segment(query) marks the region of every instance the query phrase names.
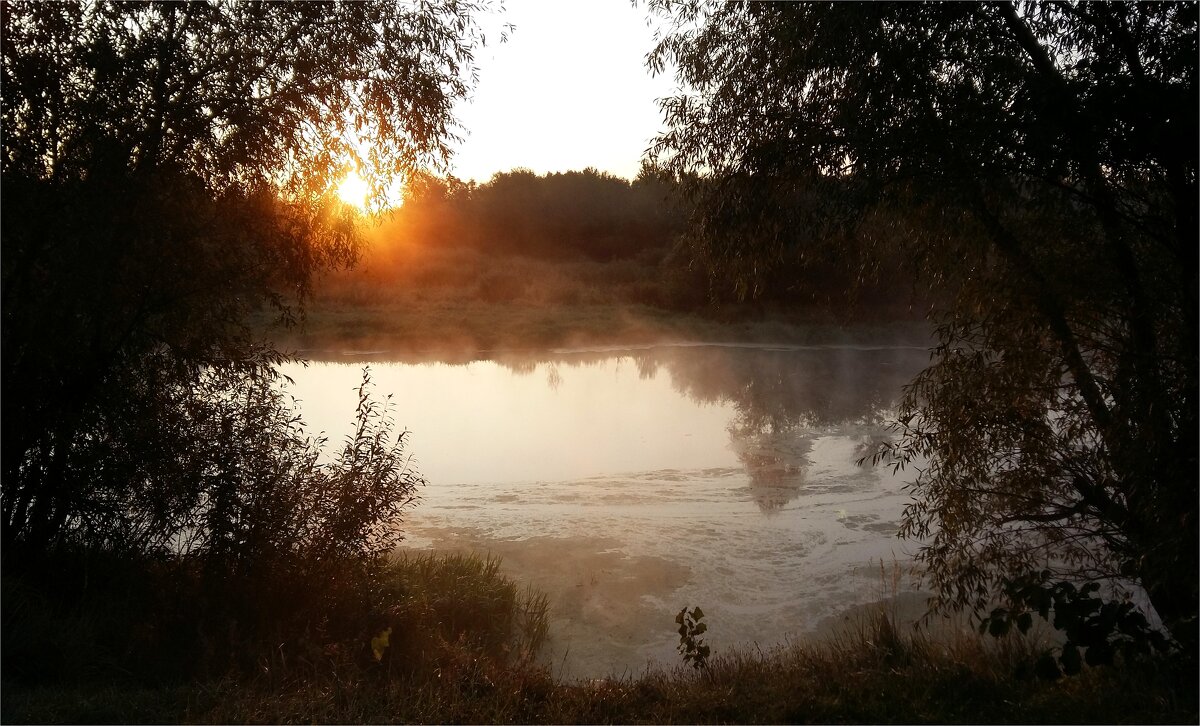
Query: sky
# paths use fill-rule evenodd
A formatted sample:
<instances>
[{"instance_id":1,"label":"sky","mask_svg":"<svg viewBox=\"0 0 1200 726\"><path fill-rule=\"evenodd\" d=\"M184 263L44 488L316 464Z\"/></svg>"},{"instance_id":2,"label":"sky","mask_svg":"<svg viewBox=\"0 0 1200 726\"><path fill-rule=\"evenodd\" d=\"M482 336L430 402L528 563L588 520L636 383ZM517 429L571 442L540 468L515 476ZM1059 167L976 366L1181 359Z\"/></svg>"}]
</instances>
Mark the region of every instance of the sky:
<instances>
[{"instance_id":1,"label":"sky","mask_svg":"<svg viewBox=\"0 0 1200 726\"><path fill-rule=\"evenodd\" d=\"M451 173L465 180L487 181L496 172L524 166L540 174L591 167L630 179L636 176L644 150L664 124L656 99L673 94L674 76L651 78L643 59L653 45L654 28L648 25L645 5L635 7L627 0L506 0L503 18L481 18L489 44L478 52L479 81L470 99L459 104L456 113L466 132L451 161ZM515 25L506 43L498 43L501 21Z\"/></svg>"}]
</instances>

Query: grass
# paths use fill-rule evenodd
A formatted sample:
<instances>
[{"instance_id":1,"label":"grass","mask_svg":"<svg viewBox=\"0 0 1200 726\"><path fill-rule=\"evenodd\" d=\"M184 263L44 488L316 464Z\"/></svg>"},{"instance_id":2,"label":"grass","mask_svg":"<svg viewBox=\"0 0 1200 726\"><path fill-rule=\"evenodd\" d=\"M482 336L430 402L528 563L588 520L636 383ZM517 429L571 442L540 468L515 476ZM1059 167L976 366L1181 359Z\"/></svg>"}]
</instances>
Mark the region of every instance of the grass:
<instances>
[{"instance_id":1,"label":"grass","mask_svg":"<svg viewBox=\"0 0 1200 726\"><path fill-rule=\"evenodd\" d=\"M380 663L392 675L399 673L437 677L445 662L460 658L466 653L475 660L484 659L499 664L527 665L533 661L546 638L548 603L545 594L518 585L500 573L500 562L497 558L455 553L442 555L404 555L391 567L384 596L391 603L385 627L392 630L389 647L383 652Z\"/></svg>"},{"instance_id":2,"label":"grass","mask_svg":"<svg viewBox=\"0 0 1200 726\"><path fill-rule=\"evenodd\" d=\"M331 606L328 617L345 617L346 612L365 621L349 623L310 622L303 632L287 633L288 643L264 650L247 640L235 661L255 664L250 668L234 665L214 679L209 667L194 667L195 654L221 645L237 628L235 621L206 634L194 645L194 623L206 622L201 613L171 599L166 611L155 610L146 591L172 587L172 580L156 579L152 565L138 577L133 564L90 563L93 585L81 591L63 583L72 578L72 562L57 562L58 577L5 575L3 586L4 699L0 703L0 722L165 722L201 720L236 701L244 711L232 721L290 721L299 705L295 694L303 694L303 711L343 714L334 720L349 720L363 698L372 699L384 683L437 683L470 675L475 678L530 669L547 630L547 597L501 575L497 559L462 555L403 556L387 563L378 575L374 604L364 612ZM178 630L174 636L161 632L154 650L127 648L146 631ZM331 640L320 632L364 633L351 639ZM107 586L108 579L144 584L140 587ZM189 642L189 648L171 649L172 642ZM291 694L286 705L275 701L283 694ZM374 640L387 631L386 645Z\"/></svg>"},{"instance_id":3,"label":"grass","mask_svg":"<svg viewBox=\"0 0 1200 726\"><path fill-rule=\"evenodd\" d=\"M419 675L380 668L317 678L227 680L157 690L90 686L15 690L5 685L4 722L129 722L146 721L216 723L397 723L757 723L762 722L853 723L979 722L1068 723L1195 723L1197 716L1194 682L1153 663L1118 668L1088 669L1076 677L1047 682L1013 676L1038 653L1037 642L1014 636L998 640L971 635L945 641L898 631L882 611L832 640L715 655L703 671L679 666L627 678L563 683L528 659L494 660L473 647L459 648L456 656L442 658L437 669ZM424 572L431 579L413 592L417 601L431 603L463 587L460 576L474 577L494 567L486 562L429 560L413 563L409 574ZM476 591L485 610L494 607L490 597ZM460 616L471 606L455 604Z\"/></svg>"},{"instance_id":4,"label":"grass","mask_svg":"<svg viewBox=\"0 0 1200 726\"><path fill-rule=\"evenodd\" d=\"M272 335L284 350L386 350L410 353L433 352L464 355L482 351L517 350L690 341L797 343L827 340L842 335L848 324L876 340L898 335L911 337L924 328L917 314L903 306L857 310L794 302L708 305L708 281L659 250L633 258L607 262L576 258L552 260L493 254L469 247L423 248L399 245L374 250L356 269L328 275L318 283L300 327ZM270 319L262 318L260 327L269 328Z\"/></svg>"},{"instance_id":5,"label":"grass","mask_svg":"<svg viewBox=\"0 0 1200 726\"><path fill-rule=\"evenodd\" d=\"M702 670L679 665L627 677L580 682L559 680L535 657L546 636L547 598L503 576L497 558L457 554L421 554L397 558L386 565L372 634L389 630L388 643L375 658L368 642L336 644L318 655L260 658L258 669L173 681L139 677L109 660L89 665L100 654L83 641L73 654L70 639L83 637L81 630L64 620L60 632L52 627L61 614L47 598L7 576L4 589L5 647L16 644L12 638L42 637L73 665L54 679L12 679L21 673L6 668L0 718L5 723L372 723L395 722L436 723L905 723L930 722L1093 723L1196 723L1198 713L1194 678L1163 660L1092 669L1051 683L1028 676L1046 641L1013 633L999 640L956 629L939 634L898 627L899 615L892 604L865 609L844 628L819 640L786 643L775 648L716 652ZM121 623L98 606L91 617L75 616L93 631ZM881 570L886 596L888 572Z\"/></svg>"}]
</instances>

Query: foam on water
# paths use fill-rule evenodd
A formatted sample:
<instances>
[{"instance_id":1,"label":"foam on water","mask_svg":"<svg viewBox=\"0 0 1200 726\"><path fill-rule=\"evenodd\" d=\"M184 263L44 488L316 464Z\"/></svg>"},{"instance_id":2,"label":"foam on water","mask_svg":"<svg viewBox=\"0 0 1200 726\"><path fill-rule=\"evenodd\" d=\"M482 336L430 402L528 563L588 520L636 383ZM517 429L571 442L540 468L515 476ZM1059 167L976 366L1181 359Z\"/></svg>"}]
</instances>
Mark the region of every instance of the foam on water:
<instances>
[{"instance_id":1,"label":"foam on water","mask_svg":"<svg viewBox=\"0 0 1200 726\"><path fill-rule=\"evenodd\" d=\"M430 483L405 527L408 546L487 551L503 556L508 572L545 590L552 601L551 642L546 656L565 677L593 677L639 671L648 662L677 663L674 614L685 605L704 607L712 647L775 643L810 631L846 606L881 596L878 563L907 559L913 546L894 537L907 496L904 475L858 463L887 438L886 417L902 386L927 360L922 349L860 346L856 348L678 346L571 359L473 362L465 365L372 363L378 393L396 395L398 423L410 430L409 448ZM348 428L360 366L327 363L289 370L306 419L336 441Z\"/></svg>"}]
</instances>

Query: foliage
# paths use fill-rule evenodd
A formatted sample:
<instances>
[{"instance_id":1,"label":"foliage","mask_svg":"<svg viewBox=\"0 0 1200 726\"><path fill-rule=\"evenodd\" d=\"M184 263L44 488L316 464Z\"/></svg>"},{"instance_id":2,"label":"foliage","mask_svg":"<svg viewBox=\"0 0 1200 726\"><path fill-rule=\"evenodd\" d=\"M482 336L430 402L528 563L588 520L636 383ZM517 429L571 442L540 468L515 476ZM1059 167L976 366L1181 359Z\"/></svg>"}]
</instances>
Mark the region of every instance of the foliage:
<instances>
[{"instance_id":1,"label":"foliage","mask_svg":"<svg viewBox=\"0 0 1200 726\"><path fill-rule=\"evenodd\" d=\"M391 646L381 659L386 670L393 675L424 677L461 666L463 661L484 661L496 667L533 663L546 639L548 626L548 602L545 594L528 587L523 589L500 571L500 559L476 554L406 553L388 566L384 579L384 619L391 631Z\"/></svg>"},{"instance_id":2,"label":"foliage","mask_svg":"<svg viewBox=\"0 0 1200 726\"><path fill-rule=\"evenodd\" d=\"M96 455L105 465L90 479L84 506L69 523L58 552L30 562L6 562L5 574L15 573L46 602L46 615L5 620L5 671L8 677L51 681L69 677L79 669L69 664L76 649L105 655L96 658L144 677L171 677L252 667L258 660L293 657L370 633L369 617L384 601L382 557L402 539L401 521L424 481L410 468L402 434L395 434L389 411L371 400L365 371L352 432L337 452L305 434L301 420L288 409L277 386L266 380L216 380L212 373L199 390L182 390L172 411L179 429L195 434L154 443L166 448L139 450L136 462L122 462L114 455ZM137 467L141 487L111 485L117 465ZM75 639L29 637L64 626L83 635ZM5 609L16 604L6 591Z\"/></svg>"},{"instance_id":3,"label":"foliage","mask_svg":"<svg viewBox=\"0 0 1200 726\"><path fill-rule=\"evenodd\" d=\"M681 655L685 664L689 664L696 669L703 669L707 667L710 654L710 647L704 643L702 636L707 630L707 624L699 621L705 617L703 612L699 607L689 610L686 606L676 616L675 621L679 626L680 643L677 648Z\"/></svg>"},{"instance_id":4,"label":"foliage","mask_svg":"<svg viewBox=\"0 0 1200 726\"><path fill-rule=\"evenodd\" d=\"M669 128L653 145L660 162L671 173L700 172L692 234L699 257L722 279L749 293L773 284L770 275L792 256L862 252L849 261L862 274L879 273L879 261L900 260L932 291L938 342L931 366L909 387L898 418L902 440L883 457L919 468L901 533L926 543L920 553L942 606L986 609L995 594L1018 612L1028 591L1004 586L1048 569L1055 583L1106 581L1112 598L1142 588L1173 637L1194 652L1197 605L1197 310L1197 8L1194 4L1120 5L1034 3L896 5L725 3L662 0L650 4L674 23L648 58L652 70L675 64L684 92L663 102Z\"/></svg>"},{"instance_id":5,"label":"foliage","mask_svg":"<svg viewBox=\"0 0 1200 726\"><path fill-rule=\"evenodd\" d=\"M322 196L350 160L378 189L431 155L444 161L453 125L450 104L465 93L474 74L472 51L479 38L471 18L480 5L450 0L439 4L353 3L223 4L7 3L4 12L4 171L22 178L63 182L88 178L102 166L128 173L167 169L193 177L215 192L282 187L291 198L310 202Z\"/></svg>"},{"instance_id":6,"label":"foliage","mask_svg":"<svg viewBox=\"0 0 1200 726\"><path fill-rule=\"evenodd\" d=\"M1084 659L1089 666L1111 665L1118 654L1128 662L1156 651L1167 651L1169 643L1160 631L1151 628L1144 615L1130 602L1104 601L1094 595L1100 588L1100 583L1091 582L1078 589L1071 582L1051 582L1051 574L1048 570L1007 584L1009 602L1021 603L1033 610L1015 610L1004 607L995 608L980 624L979 630L997 637L1005 636L1014 625L1023 635L1032 628L1034 612L1045 621L1053 617L1053 627L1065 633L1066 639L1057 658L1048 653L1039 660L1035 671L1052 680L1062 674L1077 675L1081 667L1080 648L1084 649Z\"/></svg>"},{"instance_id":7,"label":"foliage","mask_svg":"<svg viewBox=\"0 0 1200 726\"><path fill-rule=\"evenodd\" d=\"M404 205L378 235L384 239L400 238L419 246L459 245L472 247L501 255L521 255L549 259L585 258L602 261L628 259L644 252L667 248L678 231L681 213L673 181L647 169L632 182L589 168L583 170L538 175L525 168L499 173L483 184L465 183L452 176L443 179L424 172L411 176L406 187Z\"/></svg>"},{"instance_id":8,"label":"foliage","mask_svg":"<svg viewBox=\"0 0 1200 726\"><path fill-rule=\"evenodd\" d=\"M1195 681L1176 678L1147 664L1121 670L1084 668L1078 678L1057 680L1013 679L1012 672L1036 654L1036 642L1013 636L1000 640L965 635L944 641L904 632L894 635L906 657L898 660L872 642L873 636L852 631L829 642L795 644L773 650L733 651L711 659L701 678L684 666L578 683L556 682L545 669L519 663L498 669L484 659L449 662L426 678L377 679L348 667L322 677L279 681L229 679L170 689L96 686L33 689L6 683L0 714L5 723L50 722L328 723L437 722L472 723L954 723L1194 723L1196 719Z\"/></svg>"},{"instance_id":9,"label":"foliage","mask_svg":"<svg viewBox=\"0 0 1200 726\"><path fill-rule=\"evenodd\" d=\"M393 176L445 160L453 133L452 105L473 83L477 3L447 0L437 3L4 3L1 8L3 149L2 174L3 415L0 501L4 564L6 617L12 593L36 592L41 608L22 608L4 622L5 677L45 681L121 674L151 682L198 675L332 668L366 655L345 645L367 643L381 608L383 555L399 542L401 521L424 480L412 469L387 404L372 402L365 373L351 434L336 451L309 435L287 401L275 365L284 356L257 342L248 317L263 311L293 323L319 270L354 263L360 243L358 214L335 200L332 189L349 166L371 180L376 197Z\"/></svg>"},{"instance_id":10,"label":"foliage","mask_svg":"<svg viewBox=\"0 0 1200 726\"><path fill-rule=\"evenodd\" d=\"M225 506L223 473L276 445L293 446L276 461L281 476L311 462L292 459L298 434L268 409L278 402L267 390L278 353L255 344L245 319L266 306L290 322L317 269L353 263L359 242L356 213L334 201L330 188L350 164L381 189L393 176L445 158L452 132L451 106L472 81L476 3L447 0L443 3L4 3L3 50L3 216L3 542L36 553L73 541L147 552L173 547L180 513ZM290 516L251 496L253 508L195 526L266 527L241 518ZM336 516L314 509L289 526L344 526ZM205 533L213 556L240 532ZM237 426L269 419L266 433ZM238 547L276 547L268 535L264 541Z\"/></svg>"}]
</instances>

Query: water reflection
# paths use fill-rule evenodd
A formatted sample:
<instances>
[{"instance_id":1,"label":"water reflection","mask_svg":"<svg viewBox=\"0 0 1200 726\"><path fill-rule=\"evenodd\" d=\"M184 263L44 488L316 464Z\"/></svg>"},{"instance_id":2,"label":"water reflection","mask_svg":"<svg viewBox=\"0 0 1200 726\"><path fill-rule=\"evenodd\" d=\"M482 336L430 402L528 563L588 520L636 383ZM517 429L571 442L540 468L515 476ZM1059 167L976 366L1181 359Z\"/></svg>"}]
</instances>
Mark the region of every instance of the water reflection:
<instances>
[{"instance_id":1,"label":"water reflection","mask_svg":"<svg viewBox=\"0 0 1200 726\"><path fill-rule=\"evenodd\" d=\"M516 399L503 407L525 409L520 421L527 437L539 438L558 448L596 448L595 431L634 427L682 428L688 419L697 419L706 406L726 409L724 432L728 447L749 478L749 495L763 512L776 512L804 493L826 486L820 479L808 481L817 440L835 433L854 442L852 451L838 453L842 464L867 456L887 437L882 424L908 380L927 363L927 352L920 347L793 347L686 345L624 350L564 351L538 354L510 353L485 362L522 381ZM591 441L572 441L568 421L561 418L546 430L538 429L542 408L574 405L574 416L596 418ZM449 361L377 354L371 359L428 364L465 372L453 384L462 388L485 361L457 359ZM632 363L639 382L667 382L679 399L690 401L693 407L667 416L664 411L677 405L664 398L660 387L627 382L623 386L605 377ZM632 456L628 462L599 462L604 474L633 470L639 466L687 467L687 462L640 460ZM574 404L569 385L605 389ZM486 397L498 393L477 388L469 394L476 398L474 415L488 408ZM449 383L425 381L398 385L397 391L403 399L413 387L435 388ZM633 401L658 410L661 415L637 417ZM643 437L668 439L680 431L642 430ZM701 446L701 431L689 431L682 436L697 435L692 448ZM313 359L339 360L337 354L317 354ZM543 395L536 392L537 377L544 378ZM723 465L710 454L704 466ZM447 445L471 447L471 442L454 440ZM415 422L405 422L420 435L422 427ZM630 411L622 417L621 405ZM531 478L545 475L531 471ZM606 414L601 407L616 409Z\"/></svg>"},{"instance_id":2,"label":"water reflection","mask_svg":"<svg viewBox=\"0 0 1200 726\"><path fill-rule=\"evenodd\" d=\"M777 642L787 634L810 631L845 606L878 597L869 563L907 555L894 535L907 497L903 476L854 463L887 433L882 424L903 386L927 361L925 350L913 348L846 348L667 346L641 349L575 351L468 358L315 354L311 358L339 362L289 367L306 421L336 442L345 433L363 363L371 362L378 395L395 394L397 423L412 432L408 444L430 485L405 529L410 546L501 553L509 573L546 591L551 599L551 642L546 657L567 678L639 671L650 659L667 665L678 660L672 618L683 603L702 603L714 623L713 648Z\"/></svg>"},{"instance_id":3,"label":"water reflection","mask_svg":"<svg viewBox=\"0 0 1200 726\"><path fill-rule=\"evenodd\" d=\"M773 423L753 423L741 415L728 427L732 449L742 463L750 479L750 494L761 510L768 513L779 510L802 493L804 476L812 446L811 438L797 433L795 423L778 429Z\"/></svg>"},{"instance_id":4,"label":"water reflection","mask_svg":"<svg viewBox=\"0 0 1200 726\"><path fill-rule=\"evenodd\" d=\"M721 345L674 345L632 350L619 349L532 354L503 354L491 359L516 375L529 375L545 364L552 387L561 382L559 367L599 367L618 357L627 357L634 363L642 380L654 379L662 370L670 375L676 391L699 403L733 403L748 425L777 427L781 424L819 426L848 422L867 423L880 421L907 381L929 361L926 349L916 346L876 347L802 346L784 347ZM407 357L388 358L381 353L381 358L409 362L428 362ZM437 361L461 365L481 359Z\"/></svg>"},{"instance_id":5,"label":"water reflection","mask_svg":"<svg viewBox=\"0 0 1200 726\"><path fill-rule=\"evenodd\" d=\"M737 414L728 427L731 446L750 478L751 495L763 512L777 511L803 493L805 475L815 435L852 424L868 430L858 445L865 456L887 438L878 428L905 384L926 361L926 352L916 348L892 348L738 349L713 347L704 349L654 351L639 367L652 371L661 366L669 371L678 391L699 402L732 402Z\"/></svg>"},{"instance_id":6,"label":"water reflection","mask_svg":"<svg viewBox=\"0 0 1200 726\"><path fill-rule=\"evenodd\" d=\"M859 431L855 460L870 456L888 437L881 427L904 385L927 362L927 353L919 347L856 348L834 347L795 348L715 346L657 347L629 353L641 380L653 380L664 370L670 377L675 390L697 404L732 404L736 414L727 427L730 446L750 478L750 495L764 513L776 512L804 493L806 472L815 436L854 424ZM562 382L559 367L599 366L612 359L615 351L562 353L547 362L547 384L555 391ZM529 375L538 368L531 358L505 358L499 363L519 375Z\"/></svg>"}]
</instances>

